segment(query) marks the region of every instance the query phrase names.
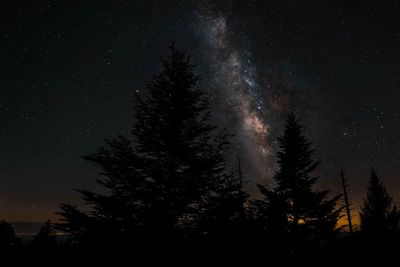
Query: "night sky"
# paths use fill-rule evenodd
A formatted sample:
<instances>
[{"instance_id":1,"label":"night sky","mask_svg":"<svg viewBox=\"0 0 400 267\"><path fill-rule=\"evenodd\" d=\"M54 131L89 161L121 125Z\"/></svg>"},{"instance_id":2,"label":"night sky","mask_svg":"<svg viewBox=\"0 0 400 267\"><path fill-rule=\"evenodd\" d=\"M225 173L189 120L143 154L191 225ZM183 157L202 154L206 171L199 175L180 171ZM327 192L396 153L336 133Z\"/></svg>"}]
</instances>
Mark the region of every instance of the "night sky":
<instances>
[{"instance_id":1,"label":"night sky","mask_svg":"<svg viewBox=\"0 0 400 267\"><path fill-rule=\"evenodd\" d=\"M365 192L369 170L373 165L397 202L400 193L400 1L295 1L157 1L153 0L131 1L0 1L0 217L12 221L42 222L47 219L57 219L54 214L60 202L81 203L73 188L96 189L94 183L98 171L80 158L103 144L103 139L130 132L132 124L132 97L135 91L142 89L146 80L159 70L161 58L166 56L171 42L188 51L202 76L201 87L209 93L212 102L213 122L225 127L234 134L232 153L239 153L245 170L247 188L254 194L254 183L270 184L275 165L276 139L282 132L283 122L289 111L295 111L304 125L306 134L313 142L322 161L319 173L322 177L321 186L339 192L338 172L343 169L351 183L354 208L358 207Z\"/></svg>"}]
</instances>

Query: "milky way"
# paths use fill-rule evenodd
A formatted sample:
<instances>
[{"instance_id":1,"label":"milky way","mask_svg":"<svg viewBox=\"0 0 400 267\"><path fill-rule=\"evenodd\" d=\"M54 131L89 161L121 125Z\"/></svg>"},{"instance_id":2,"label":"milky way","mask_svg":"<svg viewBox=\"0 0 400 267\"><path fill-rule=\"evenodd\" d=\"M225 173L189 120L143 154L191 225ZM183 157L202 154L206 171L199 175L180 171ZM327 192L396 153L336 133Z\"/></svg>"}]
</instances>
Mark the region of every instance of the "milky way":
<instances>
[{"instance_id":1,"label":"milky way","mask_svg":"<svg viewBox=\"0 0 400 267\"><path fill-rule=\"evenodd\" d=\"M256 67L252 64L251 55L245 48L236 49L230 39L230 35L235 33L229 28L226 17L222 14L208 14L198 16L201 32L209 49L208 59L216 89L219 95L223 99L218 99L219 105L227 106L227 111L222 119L226 121L232 116L237 118L234 125L230 125L239 141L237 144L238 149L248 160L246 159L247 169L251 169L250 175L262 177L268 176L267 162L271 154L271 146L267 140L270 126L265 117L261 113L266 107L261 96L257 93L260 90L256 71Z\"/></svg>"},{"instance_id":2,"label":"milky way","mask_svg":"<svg viewBox=\"0 0 400 267\"><path fill-rule=\"evenodd\" d=\"M2 87L0 91L0 217L13 221L43 221L54 218L60 202L80 203L79 195L71 188L81 188L98 191L93 182L98 170L81 160L81 156L93 153L108 138L130 132L132 124L132 91L143 87L145 81L159 70L159 59L167 56L168 46L172 41L189 52L202 77L200 87L210 92L212 120L236 136L232 143L230 167L235 168L237 152L249 185L270 182L276 166L276 139L281 133L288 110L295 111L304 127L306 137L312 141L322 162L319 169L324 189L339 188L334 181L342 168L353 184L353 203L362 203L370 166L374 167L396 200L400 195L400 118L400 38L399 1L337 1L194 0L158 1L43 1L22 0L18 1L0 1L2 32L0 36L0 75Z\"/></svg>"}]
</instances>

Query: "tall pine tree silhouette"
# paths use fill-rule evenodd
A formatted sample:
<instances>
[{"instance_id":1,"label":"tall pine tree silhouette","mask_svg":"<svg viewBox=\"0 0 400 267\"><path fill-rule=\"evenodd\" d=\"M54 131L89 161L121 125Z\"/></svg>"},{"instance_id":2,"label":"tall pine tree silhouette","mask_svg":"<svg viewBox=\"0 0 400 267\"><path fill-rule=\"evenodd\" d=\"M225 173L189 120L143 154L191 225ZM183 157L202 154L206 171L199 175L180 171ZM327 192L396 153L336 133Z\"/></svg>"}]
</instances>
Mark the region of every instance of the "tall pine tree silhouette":
<instances>
[{"instance_id":1,"label":"tall pine tree silhouette","mask_svg":"<svg viewBox=\"0 0 400 267\"><path fill-rule=\"evenodd\" d=\"M360 212L360 227L361 232L368 235L377 236L396 232L399 228L399 215L396 207L393 203L393 199L387 192L374 169L371 169L370 178L366 196Z\"/></svg>"},{"instance_id":2,"label":"tall pine tree silhouette","mask_svg":"<svg viewBox=\"0 0 400 267\"><path fill-rule=\"evenodd\" d=\"M299 255L307 251L311 251L318 248L333 238L336 233L335 227L340 213L340 209L335 209L339 196L328 198L329 191L319 191L314 188L319 179L319 177L313 175L313 171L317 168L320 162L314 159L314 150L311 143L304 137L302 127L297 120L294 114L289 114L283 136L278 139L280 149L277 155L279 167L274 177L277 186L272 190L259 185L260 191L264 197L255 203L258 208L258 218L263 219L268 232L274 237L273 242L280 242L281 248L288 249L289 253Z\"/></svg>"},{"instance_id":3,"label":"tall pine tree silhouette","mask_svg":"<svg viewBox=\"0 0 400 267\"><path fill-rule=\"evenodd\" d=\"M227 135L209 123L210 117L207 98L204 91L196 86L199 78L185 53L171 46L171 54L167 61L162 61L162 71L147 82L143 98L136 93L134 103L134 121L131 138L120 136L116 139L107 141L107 146L101 148L95 153L84 158L101 169L102 178L96 181L107 191L102 194L84 190L79 190L90 209L86 212L81 212L71 205L60 205L64 222L59 226L74 235L81 235L76 240L95 240L96 233L100 233L101 239L115 239L136 242L142 249L147 241L153 252L158 249L166 251L183 236L183 231L201 224L223 201L232 203L232 199L242 201L242 192L238 190L237 183L231 174L227 173L224 153L228 147ZM233 210L232 217L236 216Z\"/></svg>"}]
</instances>

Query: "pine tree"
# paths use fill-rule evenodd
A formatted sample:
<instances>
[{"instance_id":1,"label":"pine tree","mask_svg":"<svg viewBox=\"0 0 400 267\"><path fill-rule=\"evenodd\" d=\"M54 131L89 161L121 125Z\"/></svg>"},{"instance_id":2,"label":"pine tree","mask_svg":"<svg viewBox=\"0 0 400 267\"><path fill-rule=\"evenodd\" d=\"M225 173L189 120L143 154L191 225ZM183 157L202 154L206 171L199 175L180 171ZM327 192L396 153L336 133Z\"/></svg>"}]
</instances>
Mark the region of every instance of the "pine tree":
<instances>
[{"instance_id":1,"label":"pine tree","mask_svg":"<svg viewBox=\"0 0 400 267\"><path fill-rule=\"evenodd\" d=\"M374 169L371 169L370 178L366 196L360 212L360 227L362 233L375 236L396 232L399 228L399 215L396 207L393 203L393 199L387 192L383 184L380 180Z\"/></svg>"},{"instance_id":2,"label":"pine tree","mask_svg":"<svg viewBox=\"0 0 400 267\"><path fill-rule=\"evenodd\" d=\"M50 253L56 249L58 244L57 243L55 232L51 223L48 219L40 229L39 231L34 237L30 244L30 246L35 252L40 253Z\"/></svg>"},{"instance_id":3,"label":"pine tree","mask_svg":"<svg viewBox=\"0 0 400 267\"><path fill-rule=\"evenodd\" d=\"M69 239L67 239L67 245L75 245L79 243L86 243L85 238L86 232L90 229L92 224L91 219L86 213L81 211L75 206L68 204L63 203L59 205L60 211L55 213L60 216L60 222L55 225L56 228L62 232L69 234Z\"/></svg>"},{"instance_id":4,"label":"pine tree","mask_svg":"<svg viewBox=\"0 0 400 267\"><path fill-rule=\"evenodd\" d=\"M0 222L0 255L5 255L9 254L14 251L21 246L21 242L19 238L16 235L13 226L9 223L3 220L1 221Z\"/></svg>"},{"instance_id":5,"label":"pine tree","mask_svg":"<svg viewBox=\"0 0 400 267\"><path fill-rule=\"evenodd\" d=\"M162 63L162 71L146 84L145 98L136 93L134 104L134 113L135 117L132 134L129 138L121 136L113 140L107 140L107 145L91 155L84 158L101 169L102 178L96 181L107 191L106 195L84 190L79 190L91 210L84 213L69 205L62 205L60 214L65 218L61 227L80 236L94 236L90 232L99 232L104 239L115 238L129 242L146 242L150 245L169 247L171 242L180 238L184 229L196 227L200 219L208 215L215 200L222 201L222 193L226 199L237 188L231 174L225 172L226 166L223 153L228 149L227 135L209 123L210 115L206 93L197 87L199 77L195 72L186 54L172 46L170 58Z\"/></svg>"},{"instance_id":6,"label":"pine tree","mask_svg":"<svg viewBox=\"0 0 400 267\"><path fill-rule=\"evenodd\" d=\"M227 259L226 256L232 257L234 255L238 255L243 252L243 245L248 224L247 212L244 206L247 198L247 193L243 191L242 186L238 179L232 176L231 178L219 183L219 187L206 195L205 200L202 205L199 221L199 229L206 239L207 244L212 249L208 253L213 254L213 257L223 258Z\"/></svg>"},{"instance_id":7,"label":"pine tree","mask_svg":"<svg viewBox=\"0 0 400 267\"><path fill-rule=\"evenodd\" d=\"M263 195L263 198L255 203L258 208L257 218L262 218L268 231L274 235L277 242L281 242L280 246L287 248L290 253L297 254L312 249L316 249L334 237L336 233L335 227L338 219L340 210L336 209L336 206L339 196L328 198L329 191L319 191L314 188L320 177L313 176L313 172L318 166L320 162L314 159L314 150L311 143L303 135L303 130L301 126L294 115L290 114L287 120L283 136L278 139L280 149L277 155L279 167L274 177L276 182L276 186L272 191L260 185L260 191Z\"/></svg>"}]
</instances>

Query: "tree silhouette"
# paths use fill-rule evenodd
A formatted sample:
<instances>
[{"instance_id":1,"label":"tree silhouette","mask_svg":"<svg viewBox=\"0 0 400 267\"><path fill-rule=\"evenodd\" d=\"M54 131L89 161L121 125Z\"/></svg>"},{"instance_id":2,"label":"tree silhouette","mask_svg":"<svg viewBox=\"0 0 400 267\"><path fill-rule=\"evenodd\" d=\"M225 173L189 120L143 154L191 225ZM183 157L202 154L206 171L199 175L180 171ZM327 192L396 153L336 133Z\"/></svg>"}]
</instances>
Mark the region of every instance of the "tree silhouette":
<instances>
[{"instance_id":1,"label":"tree silhouette","mask_svg":"<svg viewBox=\"0 0 400 267\"><path fill-rule=\"evenodd\" d=\"M60 211L55 213L61 216L60 222L55 225L56 228L65 233L69 233L69 239L67 240L70 245L75 245L79 243L84 243L85 236L92 225L91 220L88 215L84 212L80 211L77 207L69 204L59 204Z\"/></svg>"},{"instance_id":2,"label":"tree silhouette","mask_svg":"<svg viewBox=\"0 0 400 267\"><path fill-rule=\"evenodd\" d=\"M343 190L343 194L344 206L346 210L346 213L348 224L350 234L353 234L353 228L351 212L351 204L349 195L347 191L348 186L347 180L344 175L344 171L342 169L340 173L341 178L341 182Z\"/></svg>"},{"instance_id":3,"label":"tree silhouette","mask_svg":"<svg viewBox=\"0 0 400 267\"><path fill-rule=\"evenodd\" d=\"M247 198L247 194L242 190L242 186L238 179L232 178L227 180L223 183L219 183L219 188L207 194L201 210L199 221L199 229L206 239L207 243L212 249L211 253L213 257L228 259L225 256L240 255L243 251L243 242L246 237L248 218L244 204Z\"/></svg>"},{"instance_id":4,"label":"tree silhouette","mask_svg":"<svg viewBox=\"0 0 400 267\"><path fill-rule=\"evenodd\" d=\"M337 232L335 229L339 214L341 209L336 209L336 204L339 196L328 198L329 191L319 191L314 188L320 178L312 174L319 164L319 161L315 160L311 142L304 137L302 127L297 120L294 114L289 114L283 136L278 139L280 149L277 154L279 167L274 177L277 185L273 190L268 189L262 186L258 186L264 198L255 202L258 209L257 218L264 222L265 226L273 238L274 242L279 242L281 247L288 250L289 253L297 255L308 252L318 248L330 240L332 240Z\"/></svg>"},{"instance_id":5,"label":"tree silhouette","mask_svg":"<svg viewBox=\"0 0 400 267\"><path fill-rule=\"evenodd\" d=\"M54 252L58 245L54 229L52 224L51 223L48 219L40 229L39 231L34 237L30 244L30 248L32 249L37 253L42 254L46 254Z\"/></svg>"},{"instance_id":6,"label":"tree silhouette","mask_svg":"<svg viewBox=\"0 0 400 267\"><path fill-rule=\"evenodd\" d=\"M370 178L366 196L360 212L360 224L361 232L368 235L377 236L398 231L399 227L399 214L396 207L393 203L393 199L387 192L383 184L380 180L374 169L371 169Z\"/></svg>"},{"instance_id":7,"label":"tree silhouette","mask_svg":"<svg viewBox=\"0 0 400 267\"><path fill-rule=\"evenodd\" d=\"M204 91L197 87L199 76L195 73L188 56L171 45L171 53L169 59L162 62L162 71L146 83L145 98L136 93L134 101L134 114L135 118L131 138L120 136L113 140L106 140L106 145L93 154L84 158L101 169L102 178L96 181L107 193L100 193L84 190L79 190L89 207L88 212L82 212L69 204L62 204L60 213L64 218L59 227L67 232L79 242L84 242L89 239L99 244L112 239L124 244L136 242L142 251L148 245L154 252L163 250L168 254L171 248L190 232L203 236L211 233L210 229L217 226L217 220L212 222L210 214L216 214L219 222L223 219L230 221L237 217L243 207L244 196L235 178L226 169L224 154L229 144L226 133L209 124L210 114L208 110L208 101ZM224 215L217 212L224 210ZM94 237L101 236L100 241Z\"/></svg>"},{"instance_id":8,"label":"tree silhouette","mask_svg":"<svg viewBox=\"0 0 400 267\"><path fill-rule=\"evenodd\" d=\"M6 255L13 252L15 250L21 245L21 241L16 237L15 232L13 226L9 223L3 220L1 221L0 222L0 254Z\"/></svg>"}]
</instances>

